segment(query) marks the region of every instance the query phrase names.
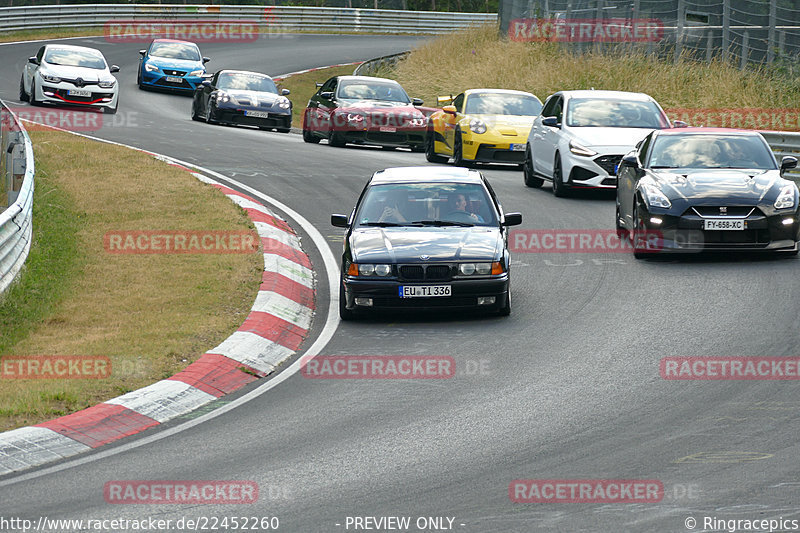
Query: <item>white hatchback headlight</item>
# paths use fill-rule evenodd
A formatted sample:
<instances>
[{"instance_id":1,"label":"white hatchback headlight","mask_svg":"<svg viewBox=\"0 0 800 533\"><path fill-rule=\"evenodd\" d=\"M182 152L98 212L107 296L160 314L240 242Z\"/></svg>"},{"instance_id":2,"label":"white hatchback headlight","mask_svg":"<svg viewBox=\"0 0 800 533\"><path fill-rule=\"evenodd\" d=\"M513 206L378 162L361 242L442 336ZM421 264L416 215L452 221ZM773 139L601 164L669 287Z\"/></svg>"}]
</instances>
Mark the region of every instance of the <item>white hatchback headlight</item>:
<instances>
[{"instance_id":1,"label":"white hatchback headlight","mask_svg":"<svg viewBox=\"0 0 800 533\"><path fill-rule=\"evenodd\" d=\"M785 209L795 207L795 194L796 186L791 184L790 184L783 187L780 192L773 206L777 209Z\"/></svg>"},{"instance_id":2,"label":"white hatchback headlight","mask_svg":"<svg viewBox=\"0 0 800 533\"><path fill-rule=\"evenodd\" d=\"M115 85L116 81L114 80L103 80L98 83L99 87L108 89L109 88L113 88Z\"/></svg>"},{"instance_id":3,"label":"white hatchback headlight","mask_svg":"<svg viewBox=\"0 0 800 533\"><path fill-rule=\"evenodd\" d=\"M569 141L569 147L571 152L576 155L587 157L591 157L599 153L578 143L574 141Z\"/></svg>"},{"instance_id":4,"label":"white hatchback headlight","mask_svg":"<svg viewBox=\"0 0 800 533\"><path fill-rule=\"evenodd\" d=\"M40 74L43 80L48 82L51 83L60 83L62 78L55 76L45 73L41 73L40 71Z\"/></svg>"}]
</instances>

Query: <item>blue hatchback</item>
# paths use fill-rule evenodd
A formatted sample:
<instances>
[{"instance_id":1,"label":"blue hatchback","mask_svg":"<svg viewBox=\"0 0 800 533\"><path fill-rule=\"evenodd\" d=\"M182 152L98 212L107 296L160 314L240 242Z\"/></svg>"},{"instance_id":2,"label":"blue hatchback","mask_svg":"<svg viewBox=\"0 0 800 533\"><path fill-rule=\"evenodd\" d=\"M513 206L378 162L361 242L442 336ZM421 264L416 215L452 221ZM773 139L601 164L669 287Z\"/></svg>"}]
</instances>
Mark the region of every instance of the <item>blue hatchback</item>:
<instances>
[{"instance_id":1,"label":"blue hatchback","mask_svg":"<svg viewBox=\"0 0 800 533\"><path fill-rule=\"evenodd\" d=\"M201 56L198 46L192 42L168 39L154 39L148 49L139 51L141 56L137 79L137 83L140 89L155 88L179 91L193 92L202 81L202 76L206 74L205 63L209 61L208 57Z\"/></svg>"}]
</instances>

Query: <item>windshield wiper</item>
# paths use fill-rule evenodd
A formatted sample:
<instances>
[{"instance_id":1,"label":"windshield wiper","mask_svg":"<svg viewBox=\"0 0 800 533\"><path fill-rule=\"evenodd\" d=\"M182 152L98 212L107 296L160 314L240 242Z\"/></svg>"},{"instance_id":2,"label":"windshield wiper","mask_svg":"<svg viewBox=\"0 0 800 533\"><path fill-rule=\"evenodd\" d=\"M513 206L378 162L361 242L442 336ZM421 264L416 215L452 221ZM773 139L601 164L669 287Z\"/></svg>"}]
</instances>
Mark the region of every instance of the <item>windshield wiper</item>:
<instances>
[{"instance_id":1,"label":"windshield wiper","mask_svg":"<svg viewBox=\"0 0 800 533\"><path fill-rule=\"evenodd\" d=\"M385 222L367 222L359 224L360 226L383 227L392 227L407 226L412 223L401 223L389 222L383 221Z\"/></svg>"},{"instance_id":2,"label":"windshield wiper","mask_svg":"<svg viewBox=\"0 0 800 533\"><path fill-rule=\"evenodd\" d=\"M445 220L418 220L420 221L415 221L411 224L417 224L425 226L449 226L468 227L472 227L475 225L471 223L453 221Z\"/></svg>"},{"instance_id":3,"label":"windshield wiper","mask_svg":"<svg viewBox=\"0 0 800 533\"><path fill-rule=\"evenodd\" d=\"M650 167L652 169L664 169L681 168L679 167L668 165L655 165Z\"/></svg>"}]
</instances>

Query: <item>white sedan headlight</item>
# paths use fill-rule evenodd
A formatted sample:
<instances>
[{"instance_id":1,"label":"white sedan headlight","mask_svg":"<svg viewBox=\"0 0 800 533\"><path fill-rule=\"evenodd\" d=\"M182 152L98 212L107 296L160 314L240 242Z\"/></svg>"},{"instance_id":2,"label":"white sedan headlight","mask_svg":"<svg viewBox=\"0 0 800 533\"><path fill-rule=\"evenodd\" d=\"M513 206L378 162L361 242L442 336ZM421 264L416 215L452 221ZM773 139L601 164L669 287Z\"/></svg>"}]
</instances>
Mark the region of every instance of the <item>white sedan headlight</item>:
<instances>
[{"instance_id":1,"label":"white sedan headlight","mask_svg":"<svg viewBox=\"0 0 800 533\"><path fill-rule=\"evenodd\" d=\"M576 155L587 157L591 157L599 153L578 143L574 141L570 141L569 146L571 152Z\"/></svg>"},{"instance_id":2,"label":"white sedan headlight","mask_svg":"<svg viewBox=\"0 0 800 533\"><path fill-rule=\"evenodd\" d=\"M487 130L487 126L482 120L478 119L470 119L470 128L473 133L478 134L484 134Z\"/></svg>"},{"instance_id":3,"label":"white sedan headlight","mask_svg":"<svg viewBox=\"0 0 800 533\"><path fill-rule=\"evenodd\" d=\"M107 88L112 88L115 86L116 80L103 80L98 83L99 87L109 89Z\"/></svg>"},{"instance_id":4,"label":"white sedan headlight","mask_svg":"<svg viewBox=\"0 0 800 533\"><path fill-rule=\"evenodd\" d=\"M648 206L653 207L658 207L668 209L671 207L671 202L659 189L651 185L643 184L641 189L644 194Z\"/></svg>"},{"instance_id":5,"label":"white sedan headlight","mask_svg":"<svg viewBox=\"0 0 800 533\"><path fill-rule=\"evenodd\" d=\"M795 194L796 186L791 184L790 184L783 187L780 192L773 206L777 209L785 209L795 207Z\"/></svg>"},{"instance_id":6,"label":"white sedan headlight","mask_svg":"<svg viewBox=\"0 0 800 533\"><path fill-rule=\"evenodd\" d=\"M51 83L60 83L62 78L55 76L45 73L40 72L40 74L43 80L48 82Z\"/></svg>"}]
</instances>

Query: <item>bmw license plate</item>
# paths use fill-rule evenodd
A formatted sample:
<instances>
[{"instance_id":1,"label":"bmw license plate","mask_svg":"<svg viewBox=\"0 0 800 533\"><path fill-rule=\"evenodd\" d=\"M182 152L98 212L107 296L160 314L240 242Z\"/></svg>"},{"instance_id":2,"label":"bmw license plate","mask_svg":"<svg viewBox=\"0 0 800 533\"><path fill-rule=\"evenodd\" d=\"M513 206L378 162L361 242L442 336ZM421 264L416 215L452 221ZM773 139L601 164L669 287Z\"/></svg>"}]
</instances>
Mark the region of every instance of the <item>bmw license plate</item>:
<instances>
[{"instance_id":1,"label":"bmw license plate","mask_svg":"<svg viewBox=\"0 0 800 533\"><path fill-rule=\"evenodd\" d=\"M704 230L744 230L746 226L745 220L733 220L721 218L716 218L712 219L704 219Z\"/></svg>"},{"instance_id":2,"label":"bmw license plate","mask_svg":"<svg viewBox=\"0 0 800 533\"><path fill-rule=\"evenodd\" d=\"M167 82L176 83L182 83L183 79L184 78L172 76L166 76L166 80Z\"/></svg>"},{"instance_id":3,"label":"bmw license plate","mask_svg":"<svg viewBox=\"0 0 800 533\"><path fill-rule=\"evenodd\" d=\"M451 285L407 285L399 287L399 296L403 298L430 297L447 297L451 296Z\"/></svg>"},{"instance_id":4,"label":"bmw license plate","mask_svg":"<svg viewBox=\"0 0 800 533\"><path fill-rule=\"evenodd\" d=\"M527 145L523 144L510 144L509 149L512 151L525 151Z\"/></svg>"},{"instance_id":5,"label":"bmw license plate","mask_svg":"<svg viewBox=\"0 0 800 533\"><path fill-rule=\"evenodd\" d=\"M91 92L90 90L80 89L71 89L67 91L69 96L87 97L91 97Z\"/></svg>"},{"instance_id":6,"label":"bmw license plate","mask_svg":"<svg viewBox=\"0 0 800 533\"><path fill-rule=\"evenodd\" d=\"M267 112L259 111L245 110L244 114L248 117L259 118L269 118L269 113Z\"/></svg>"}]
</instances>

